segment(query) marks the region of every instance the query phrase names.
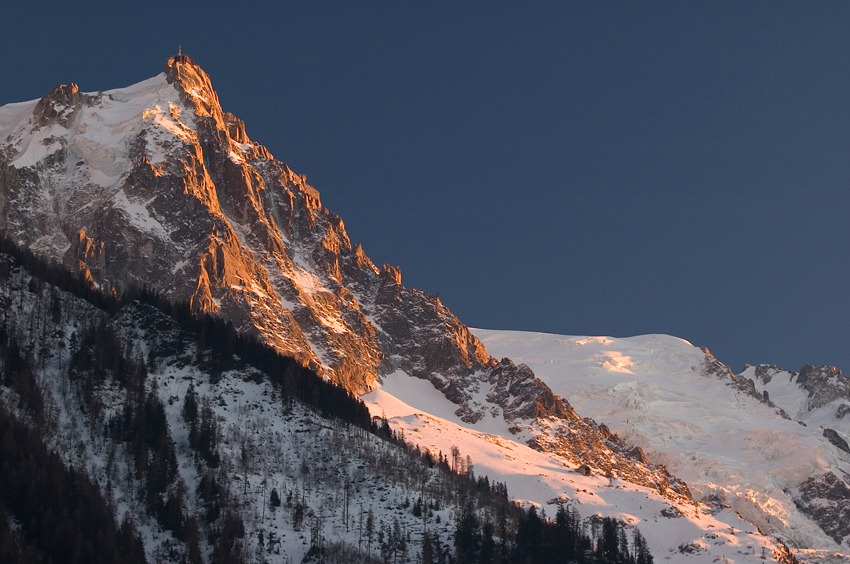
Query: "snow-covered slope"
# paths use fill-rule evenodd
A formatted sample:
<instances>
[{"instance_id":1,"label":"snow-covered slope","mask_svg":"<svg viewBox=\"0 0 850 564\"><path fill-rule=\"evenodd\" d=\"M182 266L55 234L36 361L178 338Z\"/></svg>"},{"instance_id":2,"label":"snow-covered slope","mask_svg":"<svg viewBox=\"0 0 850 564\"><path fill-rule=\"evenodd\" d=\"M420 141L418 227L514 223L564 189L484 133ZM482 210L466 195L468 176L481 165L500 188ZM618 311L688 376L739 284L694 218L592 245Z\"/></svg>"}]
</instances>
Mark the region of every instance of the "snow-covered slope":
<instances>
[{"instance_id":1,"label":"snow-covered slope","mask_svg":"<svg viewBox=\"0 0 850 564\"><path fill-rule=\"evenodd\" d=\"M630 524L640 527L657 561L712 563L725 557L730 562L762 562L761 554L774 555L781 550L771 537L762 535L754 525L741 518L733 509L719 505L673 503L655 489L636 485L616 477L599 474L585 475L578 471L578 465L552 454L535 450L517 441L505 425L495 418L472 425L462 421L453 412L453 405L426 383L401 373L387 376L378 388L362 397L374 414L387 416L393 426L404 430L406 438L436 453L448 454L454 446L458 448L462 459L468 456L476 471L506 483L511 497L543 507L551 518L559 502L571 504L585 517L596 515L614 516Z\"/></svg>"},{"instance_id":2,"label":"snow-covered slope","mask_svg":"<svg viewBox=\"0 0 850 564\"><path fill-rule=\"evenodd\" d=\"M85 274L93 284L117 293L136 284L154 288L172 301L188 301L197 313L214 313L232 322L237 330L257 336L355 394L371 391L381 376L400 371L427 382L455 405L454 413L468 424L495 419L515 430L517 440L603 472L614 471L634 484L660 488L670 499L691 497L684 483L644 459L584 419L526 368L494 358L436 296L403 286L400 269L386 265L378 269L359 246L351 244L341 219L322 206L318 192L260 145L247 137L244 124L221 108L209 77L186 56L170 57L162 74L127 88L85 94L74 84L58 87L37 101L0 107L0 231L41 256Z\"/></svg>"},{"instance_id":3,"label":"snow-covered slope","mask_svg":"<svg viewBox=\"0 0 850 564\"><path fill-rule=\"evenodd\" d=\"M816 412L806 412L809 425L796 421L807 392L789 384L789 373L776 374L773 380L757 379L755 394L746 379L755 376L755 366L736 378L730 372L703 370L707 364L720 364L704 351L683 340L665 335L650 335L627 338L566 336L538 333L474 329L474 333L496 356L507 356L528 366L558 394L568 399L578 411L603 422L628 444L641 447L650 461L666 465L671 472L685 480L697 500L708 503L725 503L766 534L777 534L791 545L803 548L798 554L813 557L850 551L847 537L832 538L828 527L797 506L805 503L801 487L813 477L833 475L846 482L850 468L850 454L835 446L822 433L826 414L833 414L829 423L847 438L847 426L832 423L844 400L836 399ZM771 389L766 402L761 391ZM790 420L779 407L792 416ZM834 502L849 503L844 498Z\"/></svg>"},{"instance_id":4,"label":"snow-covered slope","mask_svg":"<svg viewBox=\"0 0 850 564\"><path fill-rule=\"evenodd\" d=\"M758 391L768 396L770 400L779 406L793 419L804 423L808 426L824 430L831 429L837 432L839 440L850 441L850 377L833 367L815 367L807 364L800 372L787 371L775 366L761 365L746 367L742 375L753 380Z\"/></svg>"}]
</instances>

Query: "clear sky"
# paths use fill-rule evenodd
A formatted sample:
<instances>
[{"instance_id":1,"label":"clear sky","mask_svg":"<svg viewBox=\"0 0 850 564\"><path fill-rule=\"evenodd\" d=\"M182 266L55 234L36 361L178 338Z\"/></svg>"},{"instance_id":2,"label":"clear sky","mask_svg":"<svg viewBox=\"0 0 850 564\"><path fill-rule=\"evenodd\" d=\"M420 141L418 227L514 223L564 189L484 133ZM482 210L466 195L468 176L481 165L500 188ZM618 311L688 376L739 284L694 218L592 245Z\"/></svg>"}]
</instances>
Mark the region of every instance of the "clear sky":
<instances>
[{"instance_id":1,"label":"clear sky","mask_svg":"<svg viewBox=\"0 0 850 564\"><path fill-rule=\"evenodd\" d=\"M210 74L225 109L246 121L248 134L316 186L326 206L345 220L349 234L377 262L401 265L405 285L436 293L469 326L587 335L673 334L705 346L737 372L744 363L774 363L796 371L804 364L833 364L850 372L850 232L850 2L551 2L525 8L520 2L302 2L147 2L135 4L6 0L2 10L0 104L38 98L60 83L75 82L86 92L126 86L159 73L178 45Z\"/></svg>"}]
</instances>

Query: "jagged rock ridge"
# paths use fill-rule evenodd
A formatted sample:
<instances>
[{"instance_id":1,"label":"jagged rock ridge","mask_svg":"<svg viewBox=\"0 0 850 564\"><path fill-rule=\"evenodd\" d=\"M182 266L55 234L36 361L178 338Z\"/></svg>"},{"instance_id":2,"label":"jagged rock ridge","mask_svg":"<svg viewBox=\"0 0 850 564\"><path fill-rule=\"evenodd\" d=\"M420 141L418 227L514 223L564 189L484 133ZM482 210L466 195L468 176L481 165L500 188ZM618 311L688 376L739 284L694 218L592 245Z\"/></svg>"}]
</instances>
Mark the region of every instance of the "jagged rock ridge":
<instances>
[{"instance_id":1,"label":"jagged rock ridge","mask_svg":"<svg viewBox=\"0 0 850 564\"><path fill-rule=\"evenodd\" d=\"M266 342L357 394L370 390L382 375L399 370L429 381L458 406L457 415L470 424L495 411L513 425L519 439L564 458L687 499L687 486L590 421L580 418L566 401L552 393L528 368L492 358L483 346L436 296L403 287L398 267L376 267L359 245L351 245L342 220L322 206L319 193L247 135L244 123L222 109L208 76L187 57L171 57L162 74L125 89L83 95L76 85L59 86L40 100L0 107L0 231L41 255L84 273L94 285L119 292L132 285L152 286L172 300L189 301L195 311L216 313L233 322L238 330L260 335Z\"/></svg>"}]
</instances>

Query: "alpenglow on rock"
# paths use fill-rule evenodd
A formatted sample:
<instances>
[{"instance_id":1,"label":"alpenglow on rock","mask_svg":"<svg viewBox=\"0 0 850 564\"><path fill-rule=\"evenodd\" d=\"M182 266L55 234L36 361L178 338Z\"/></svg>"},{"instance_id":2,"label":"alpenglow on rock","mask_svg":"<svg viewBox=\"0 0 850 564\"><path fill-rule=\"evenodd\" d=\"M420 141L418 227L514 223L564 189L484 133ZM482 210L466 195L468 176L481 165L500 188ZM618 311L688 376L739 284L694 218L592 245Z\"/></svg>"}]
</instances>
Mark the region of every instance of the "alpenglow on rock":
<instances>
[{"instance_id":1,"label":"alpenglow on rock","mask_svg":"<svg viewBox=\"0 0 850 564\"><path fill-rule=\"evenodd\" d=\"M402 286L400 269L387 265L377 268L360 247L349 242L342 219L322 207L318 192L246 134L244 123L222 109L208 76L186 56L169 58L162 74L126 88L84 95L75 84L59 86L39 100L0 107L0 231L40 255L83 273L95 286L119 292L131 285L147 285L173 300L190 302L195 311L223 315L240 331L252 333L357 395L373 389L381 376L399 371L428 381L457 406L457 415L469 424L494 415L512 425L513 438L558 455L574 465L586 464L682 499L691 499L687 486L592 422L581 418L526 367L492 358L475 336L435 296Z\"/></svg>"}]
</instances>

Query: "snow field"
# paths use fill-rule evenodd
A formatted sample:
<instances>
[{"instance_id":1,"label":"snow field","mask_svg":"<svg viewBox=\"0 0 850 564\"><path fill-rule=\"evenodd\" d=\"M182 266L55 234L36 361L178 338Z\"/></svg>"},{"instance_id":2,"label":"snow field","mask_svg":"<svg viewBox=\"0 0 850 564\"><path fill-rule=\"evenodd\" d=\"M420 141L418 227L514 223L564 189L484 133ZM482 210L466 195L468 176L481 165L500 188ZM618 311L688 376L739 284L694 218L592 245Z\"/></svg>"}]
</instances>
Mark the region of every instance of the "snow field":
<instances>
[{"instance_id":1,"label":"snow field","mask_svg":"<svg viewBox=\"0 0 850 564\"><path fill-rule=\"evenodd\" d=\"M811 548L799 555L810 560L850 561L850 556L833 556L845 552L814 523L796 509L792 490L812 475L829 469L850 472L850 458L823 439L822 430L780 417L776 410L727 384L725 380L701 372L706 354L686 341L666 335L649 335L625 338L566 336L527 332L472 329L491 354L526 364L556 393L567 399L579 413L604 423L629 444L642 447L651 462L665 464L671 473L687 482L696 499L705 500L715 496L764 533L778 535L791 545ZM781 407L800 404L799 394L775 377L769 398Z\"/></svg>"},{"instance_id":2,"label":"snow field","mask_svg":"<svg viewBox=\"0 0 850 564\"><path fill-rule=\"evenodd\" d=\"M406 440L447 456L453 445L458 447L462 457L470 456L476 475L488 475L490 479L506 483L511 497L543 508L553 518L558 502L573 504L585 518L593 515L614 516L631 525L638 526L648 542L656 561L670 560L677 562L711 563L725 557L731 562L761 562L762 546L770 555L776 547L771 539L760 534L757 528L728 508L713 513L706 505L678 507L671 518L663 516L662 511L670 512L670 503L655 490L598 475L586 477L576 472L575 466L551 454L535 450L520 442L507 429L508 425L501 417L470 426L462 421L452 411L457 408L426 381L410 377L401 371L386 376L379 387L361 397L374 416L386 415L392 426L403 430ZM679 546L693 545L692 553L682 553ZM487 431L478 428L484 422Z\"/></svg>"}]
</instances>

